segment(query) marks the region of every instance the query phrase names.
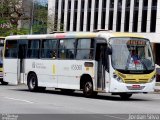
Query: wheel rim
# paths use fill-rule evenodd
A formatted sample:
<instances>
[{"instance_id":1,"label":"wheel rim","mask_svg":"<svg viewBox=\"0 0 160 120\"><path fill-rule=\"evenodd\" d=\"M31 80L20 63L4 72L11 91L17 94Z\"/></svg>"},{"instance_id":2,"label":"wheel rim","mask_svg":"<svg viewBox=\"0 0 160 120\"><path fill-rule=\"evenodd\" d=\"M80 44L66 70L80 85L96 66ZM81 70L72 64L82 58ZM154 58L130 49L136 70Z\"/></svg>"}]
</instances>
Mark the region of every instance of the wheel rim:
<instances>
[{"instance_id":1,"label":"wheel rim","mask_svg":"<svg viewBox=\"0 0 160 120\"><path fill-rule=\"evenodd\" d=\"M87 94L90 94L92 90L92 83L91 82L87 82L85 85L85 90Z\"/></svg>"},{"instance_id":2,"label":"wheel rim","mask_svg":"<svg viewBox=\"0 0 160 120\"><path fill-rule=\"evenodd\" d=\"M36 81L34 77L31 77L30 80L30 85L31 89L34 89L36 85Z\"/></svg>"}]
</instances>

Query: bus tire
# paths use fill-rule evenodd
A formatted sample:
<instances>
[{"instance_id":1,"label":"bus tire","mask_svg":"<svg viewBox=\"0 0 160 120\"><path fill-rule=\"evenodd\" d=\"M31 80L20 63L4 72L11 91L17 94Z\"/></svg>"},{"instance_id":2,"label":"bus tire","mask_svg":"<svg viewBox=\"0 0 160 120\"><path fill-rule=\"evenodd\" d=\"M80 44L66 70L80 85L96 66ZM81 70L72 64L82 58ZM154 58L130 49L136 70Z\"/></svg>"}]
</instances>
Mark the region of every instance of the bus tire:
<instances>
[{"instance_id":1,"label":"bus tire","mask_svg":"<svg viewBox=\"0 0 160 120\"><path fill-rule=\"evenodd\" d=\"M121 99L126 100L127 100L133 95L131 94L123 93L121 94L120 95Z\"/></svg>"},{"instance_id":2,"label":"bus tire","mask_svg":"<svg viewBox=\"0 0 160 120\"><path fill-rule=\"evenodd\" d=\"M83 87L83 93L85 97L92 97L98 94L96 93L98 92L94 92L93 89L93 85L92 81L89 80L89 81L84 82Z\"/></svg>"},{"instance_id":3,"label":"bus tire","mask_svg":"<svg viewBox=\"0 0 160 120\"><path fill-rule=\"evenodd\" d=\"M6 82L2 80L1 83L3 85L8 85L8 82Z\"/></svg>"},{"instance_id":4,"label":"bus tire","mask_svg":"<svg viewBox=\"0 0 160 120\"><path fill-rule=\"evenodd\" d=\"M35 73L31 73L29 75L28 74L27 83L29 91L33 92L38 91L38 82L37 77Z\"/></svg>"}]
</instances>

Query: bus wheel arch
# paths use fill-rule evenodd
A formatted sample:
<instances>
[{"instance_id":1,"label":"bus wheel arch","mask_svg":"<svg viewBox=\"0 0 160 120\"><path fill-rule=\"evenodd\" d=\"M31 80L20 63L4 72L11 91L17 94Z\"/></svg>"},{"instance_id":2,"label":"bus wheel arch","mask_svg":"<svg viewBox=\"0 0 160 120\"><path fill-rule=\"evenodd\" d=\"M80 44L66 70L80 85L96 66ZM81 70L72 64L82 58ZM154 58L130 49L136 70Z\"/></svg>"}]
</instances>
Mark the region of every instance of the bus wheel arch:
<instances>
[{"instance_id":1,"label":"bus wheel arch","mask_svg":"<svg viewBox=\"0 0 160 120\"><path fill-rule=\"evenodd\" d=\"M98 94L96 93L98 92L93 91L93 81L90 75L88 74L83 74L80 79L80 89L84 90L83 91L83 95L84 93L85 97L92 97Z\"/></svg>"},{"instance_id":2,"label":"bus wheel arch","mask_svg":"<svg viewBox=\"0 0 160 120\"><path fill-rule=\"evenodd\" d=\"M32 71L30 71L27 76L27 85L29 90L33 92L38 90L38 81L36 73Z\"/></svg>"}]
</instances>

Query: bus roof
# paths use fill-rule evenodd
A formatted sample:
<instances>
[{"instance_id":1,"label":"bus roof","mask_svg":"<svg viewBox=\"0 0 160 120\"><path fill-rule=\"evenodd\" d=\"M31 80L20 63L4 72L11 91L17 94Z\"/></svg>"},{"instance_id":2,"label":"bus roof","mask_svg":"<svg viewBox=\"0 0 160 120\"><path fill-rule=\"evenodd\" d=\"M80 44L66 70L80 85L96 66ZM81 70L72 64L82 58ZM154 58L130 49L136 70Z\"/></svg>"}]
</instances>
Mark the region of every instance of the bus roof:
<instances>
[{"instance_id":1,"label":"bus roof","mask_svg":"<svg viewBox=\"0 0 160 120\"><path fill-rule=\"evenodd\" d=\"M5 39L5 37L0 36L0 39Z\"/></svg>"},{"instance_id":2,"label":"bus roof","mask_svg":"<svg viewBox=\"0 0 160 120\"><path fill-rule=\"evenodd\" d=\"M143 37L137 34L130 33L116 32L110 32L103 31L99 32L67 32L63 33L47 34L31 35L21 35L7 36L6 39L50 39L63 38L61 39L66 38L87 38L102 37L108 37L106 38L115 37L138 37L143 38Z\"/></svg>"}]
</instances>

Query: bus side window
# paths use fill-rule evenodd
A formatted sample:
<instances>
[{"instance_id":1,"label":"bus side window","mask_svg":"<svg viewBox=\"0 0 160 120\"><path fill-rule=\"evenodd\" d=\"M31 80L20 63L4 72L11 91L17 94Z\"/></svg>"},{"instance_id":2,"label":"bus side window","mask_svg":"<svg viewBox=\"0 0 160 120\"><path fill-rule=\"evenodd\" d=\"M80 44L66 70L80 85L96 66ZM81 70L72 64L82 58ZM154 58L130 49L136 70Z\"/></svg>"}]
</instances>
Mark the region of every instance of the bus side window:
<instances>
[{"instance_id":1,"label":"bus side window","mask_svg":"<svg viewBox=\"0 0 160 120\"><path fill-rule=\"evenodd\" d=\"M17 45L17 40L10 40L6 41L5 53L5 57L8 58L17 58L18 56L18 52L17 48L18 50Z\"/></svg>"},{"instance_id":2,"label":"bus side window","mask_svg":"<svg viewBox=\"0 0 160 120\"><path fill-rule=\"evenodd\" d=\"M30 58L39 58L40 42L40 40L29 40L28 43L28 48L27 57Z\"/></svg>"},{"instance_id":3,"label":"bus side window","mask_svg":"<svg viewBox=\"0 0 160 120\"><path fill-rule=\"evenodd\" d=\"M75 46L76 40L74 39L68 39L64 40L60 40L59 51L59 58L64 59L74 59L75 51Z\"/></svg>"},{"instance_id":4,"label":"bus side window","mask_svg":"<svg viewBox=\"0 0 160 120\"><path fill-rule=\"evenodd\" d=\"M90 39L86 38L88 39L79 39L78 42L77 47L76 50L77 48L76 59L93 59L94 57L94 40Z\"/></svg>"},{"instance_id":5,"label":"bus side window","mask_svg":"<svg viewBox=\"0 0 160 120\"><path fill-rule=\"evenodd\" d=\"M42 45L41 54L41 58L51 58L56 59L57 57L56 53L57 55L57 40L51 40L47 39L49 40L42 40Z\"/></svg>"}]
</instances>

